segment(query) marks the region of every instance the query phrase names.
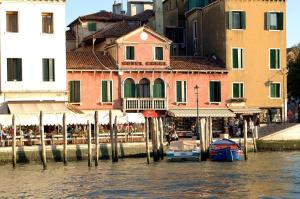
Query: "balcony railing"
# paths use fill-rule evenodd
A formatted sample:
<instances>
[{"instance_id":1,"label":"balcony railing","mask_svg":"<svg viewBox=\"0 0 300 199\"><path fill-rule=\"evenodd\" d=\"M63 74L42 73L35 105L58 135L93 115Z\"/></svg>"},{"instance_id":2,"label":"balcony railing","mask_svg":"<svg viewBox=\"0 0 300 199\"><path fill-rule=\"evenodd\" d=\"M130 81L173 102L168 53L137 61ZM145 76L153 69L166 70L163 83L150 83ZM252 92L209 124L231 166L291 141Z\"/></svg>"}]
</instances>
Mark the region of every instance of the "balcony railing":
<instances>
[{"instance_id":1,"label":"balcony railing","mask_svg":"<svg viewBox=\"0 0 300 199\"><path fill-rule=\"evenodd\" d=\"M123 103L123 109L128 110L167 110L168 104L167 99L165 98L124 98Z\"/></svg>"}]
</instances>

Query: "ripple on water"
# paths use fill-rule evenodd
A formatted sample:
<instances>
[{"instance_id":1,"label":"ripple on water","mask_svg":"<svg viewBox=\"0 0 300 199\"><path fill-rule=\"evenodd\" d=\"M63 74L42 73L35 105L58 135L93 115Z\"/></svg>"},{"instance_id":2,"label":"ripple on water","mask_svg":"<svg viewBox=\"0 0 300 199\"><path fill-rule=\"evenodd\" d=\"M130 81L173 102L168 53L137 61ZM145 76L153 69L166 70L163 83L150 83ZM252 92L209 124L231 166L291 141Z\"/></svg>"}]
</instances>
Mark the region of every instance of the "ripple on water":
<instances>
[{"instance_id":1,"label":"ripple on water","mask_svg":"<svg viewBox=\"0 0 300 199\"><path fill-rule=\"evenodd\" d=\"M109 161L101 161L99 168L88 168L86 162L79 162L69 163L66 167L59 163L49 163L48 169L44 171L41 164L19 165L16 169L12 169L10 165L1 166L0 173L1 178L0 183L0 198L93 198L135 198L139 197L144 198L197 198L201 197L210 198L250 198L297 198L300 194L300 173L299 169L300 159L300 152L293 152L291 153L267 153L249 154L249 161L243 161L231 163L205 162L192 162L170 163L165 161L149 165L145 164L145 159L130 159L122 160L117 164L113 164Z\"/></svg>"}]
</instances>

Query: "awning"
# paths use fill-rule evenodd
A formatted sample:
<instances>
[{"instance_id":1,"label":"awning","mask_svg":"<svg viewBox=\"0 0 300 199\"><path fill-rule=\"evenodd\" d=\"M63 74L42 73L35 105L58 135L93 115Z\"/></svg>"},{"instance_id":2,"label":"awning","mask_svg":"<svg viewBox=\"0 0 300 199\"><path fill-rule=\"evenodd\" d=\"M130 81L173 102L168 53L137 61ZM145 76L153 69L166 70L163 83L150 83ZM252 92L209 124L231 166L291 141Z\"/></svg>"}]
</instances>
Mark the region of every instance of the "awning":
<instances>
[{"instance_id":1,"label":"awning","mask_svg":"<svg viewBox=\"0 0 300 199\"><path fill-rule=\"evenodd\" d=\"M237 114L244 114L248 115L246 114L250 115L257 114L261 113L261 109L257 108L231 108L230 110Z\"/></svg>"},{"instance_id":2,"label":"awning","mask_svg":"<svg viewBox=\"0 0 300 199\"><path fill-rule=\"evenodd\" d=\"M228 109L199 109L199 117L235 117L235 114L231 111ZM175 117L197 117L197 109L170 109L168 115Z\"/></svg>"},{"instance_id":3,"label":"awning","mask_svg":"<svg viewBox=\"0 0 300 199\"><path fill-rule=\"evenodd\" d=\"M9 108L11 114L21 114L34 113L38 113L41 111L43 111L43 113L62 113L71 111L67 108L65 102L8 102L7 104Z\"/></svg>"}]
</instances>

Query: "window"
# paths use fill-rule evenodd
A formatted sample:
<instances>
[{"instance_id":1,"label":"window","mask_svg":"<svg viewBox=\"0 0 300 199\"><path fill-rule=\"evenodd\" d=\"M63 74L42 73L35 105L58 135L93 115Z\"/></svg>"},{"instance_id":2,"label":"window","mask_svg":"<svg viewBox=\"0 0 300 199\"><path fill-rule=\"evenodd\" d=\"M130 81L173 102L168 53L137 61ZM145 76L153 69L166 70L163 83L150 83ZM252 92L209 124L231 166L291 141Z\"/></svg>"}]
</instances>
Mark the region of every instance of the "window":
<instances>
[{"instance_id":1,"label":"window","mask_svg":"<svg viewBox=\"0 0 300 199\"><path fill-rule=\"evenodd\" d=\"M163 47L155 47L155 60L163 60Z\"/></svg>"},{"instance_id":2,"label":"window","mask_svg":"<svg viewBox=\"0 0 300 199\"><path fill-rule=\"evenodd\" d=\"M195 19L195 21L193 21L193 38L194 40L198 38L198 23Z\"/></svg>"},{"instance_id":3,"label":"window","mask_svg":"<svg viewBox=\"0 0 300 199\"><path fill-rule=\"evenodd\" d=\"M55 81L55 63L54 59L43 59L43 81L47 82L51 81Z\"/></svg>"},{"instance_id":4,"label":"window","mask_svg":"<svg viewBox=\"0 0 300 199\"><path fill-rule=\"evenodd\" d=\"M42 32L44 33L53 34L53 13L42 13Z\"/></svg>"},{"instance_id":5,"label":"window","mask_svg":"<svg viewBox=\"0 0 300 199\"><path fill-rule=\"evenodd\" d=\"M270 69L280 69L281 65L280 60L280 49L270 49L270 60L269 65L270 63Z\"/></svg>"},{"instance_id":6,"label":"window","mask_svg":"<svg viewBox=\"0 0 300 199\"><path fill-rule=\"evenodd\" d=\"M232 11L227 13L228 23L228 29L246 29L246 13L242 11Z\"/></svg>"},{"instance_id":7,"label":"window","mask_svg":"<svg viewBox=\"0 0 300 199\"><path fill-rule=\"evenodd\" d=\"M8 58L7 61L7 81L22 81L22 59L20 58Z\"/></svg>"},{"instance_id":8,"label":"window","mask_svg":"<svg viewBox=\"0 0 300 199\"><path fill-rule=\"evenodd\" d=\"M112 102L112 81L110 80L102 80L101 85L102 90L101 94L102 92L102 97L101 102Z\"/></svg>"},{"instance_id":9,"label":"window","mask_svg":"<svg viewBox=\"0 0 300 199\"><path fill-rule=\"evenodd\" d=\"M135 59L135 55L134 46L126 46L126 60L134 60Z\"/></svg>"},{"instance_id":10,"label":"window","mask_svg":"<svg viewBox=\"0 0 300 199\"><path fill-rule=\"evenodd\" d=\"M243 56L244 52L243 54L243 49L241 48L233 48L232 51L232 67L235 69L242 69L244 67L243 65L244 59L243 61L244 57Z\"/></svg>"},{"instance_id":11,"label":"window","mask_svg":"<svg viewBox=\"0 0 300 199\"><path fill-rule=\"evenodd\" d=\"M220 103L221 101L221 82L217 81L211 81L210 84L210 102L213 103Z\"/></svg>"},{"instance_id":12,"label":"window","mask_svg":"<svg viewBox=\"0 0 300 199\"><path fill-rule=\"evenodd\" d=\"M270 86L270 97L273 98L280 98L281 94L281 87L280 83L271 83Z\"/></svg>"},{"instance_id":13,"label":"window","mask_svg":"<svg viewBox=\"0 0 300 199\"><path fill-rule=\"evenodd\" d=\"M232 90L233 88L233 96L231 96L235 99L245 98L244 97L244 84L242 83L233 83Z\"/></svg>"},{"instance_id":14,"label":"window","mask_svg":"<svg viewBox=\"0 0 300 199\"><path fill-rule=\"evenodd\" d=\"M283 30L283 17L284 17L282 12L269 12L265 13L265 29L268 30Z\"/></svg>"},{"instance_id":15,"label":"window","mask_svg":"<svg viewBox=\"0 0 300 199\"><path fill-rule=\"evenodd\" d=\"M187 82L185 81L176 81L176 102L179 103L186 103L187 101Z\"/></svg>"},{"instance_id":16,"label":"window","mask_svg":"<svg viewBox=\"0 0 300 199\"><path fill-rule=\"evenodd\" d=\"M97 24L93 22L89 22L88 25L88 30L91 31L96 31L97 29Z\"/></svg>"},{"instance_id":17,"label":"window","mask_svg":"<svg viewBox=\"0 0 300 199\"><path fill-rule=\"evenodd\" d=\"M6 14L6 26L7 32L18 32L18 12L12 11L7 11Z\"/></svg>"},{"instance_id":18,"label":"window","mask_svg":"<svg viewBox=\"0 0 300 199\"><path fill-rule=\"evenodd\" d=\"M69 82L70 90L70 94L69 98L71 103L80 103L80 81L71 81Z\"/></svg>"},{"instance_id":19,"label":"window","mask_svg":"<svg viewBox=\"0 0 300 199\"><path fill-rule=\"evenodd\" d=\"M135 95L136 86L134 80L130 78L129 78L125 80L124 85L124 98L133 98L137 95Z\"/></svg>"}]
</instances>

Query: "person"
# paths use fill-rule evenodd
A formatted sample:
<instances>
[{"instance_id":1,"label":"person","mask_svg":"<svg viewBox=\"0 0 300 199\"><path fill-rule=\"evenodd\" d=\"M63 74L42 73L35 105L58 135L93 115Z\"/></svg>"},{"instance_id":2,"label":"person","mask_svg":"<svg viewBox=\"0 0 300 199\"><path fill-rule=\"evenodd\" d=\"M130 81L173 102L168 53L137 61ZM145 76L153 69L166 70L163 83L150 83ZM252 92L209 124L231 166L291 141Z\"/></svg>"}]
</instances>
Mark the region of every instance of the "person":
<instances>
[{"instance_id":1,"label":"person","mask_svg":"<svg viewBox=\"0 0 300 199\"><path fill-rule=\"evenodd\" d=\"M254 123L250 117L249 122L249 129L253 135L254 132Z\"/></svg>"},{"instance_id":2,"label":"person","mask_svg":"<svg viewBox=\"0 0 300 199\"><path fill-rule=\"evenodd\" d=\"M5 140L7 135L2 128L1 126L0 129L0 146L5 146Z\"/></svg>"}]
</instances>

